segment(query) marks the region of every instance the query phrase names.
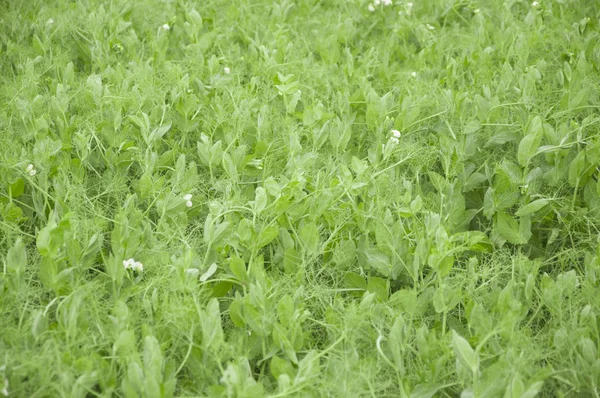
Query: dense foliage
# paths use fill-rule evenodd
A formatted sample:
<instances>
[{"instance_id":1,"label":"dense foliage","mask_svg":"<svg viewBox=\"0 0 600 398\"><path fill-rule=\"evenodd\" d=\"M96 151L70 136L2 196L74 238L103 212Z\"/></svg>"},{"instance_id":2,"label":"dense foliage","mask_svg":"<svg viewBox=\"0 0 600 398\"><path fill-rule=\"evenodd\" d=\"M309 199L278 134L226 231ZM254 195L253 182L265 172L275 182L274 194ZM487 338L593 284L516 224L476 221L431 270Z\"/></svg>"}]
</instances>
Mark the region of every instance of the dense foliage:
<instances>
[{"instance_id":1,"label":"dense foliage","mask_svg":"<svg viewBox=\"0 0 600 398\"><path fill-rule=\"evenodd\" d=\"M600 97L600 3L583 0L489 0L339 1L43 0L0 2L0 395L27 397L149 396L278 397L288 396L469 397L600 396L600 247L598 243L600 220Z\"/></svg>"}]
</instances>

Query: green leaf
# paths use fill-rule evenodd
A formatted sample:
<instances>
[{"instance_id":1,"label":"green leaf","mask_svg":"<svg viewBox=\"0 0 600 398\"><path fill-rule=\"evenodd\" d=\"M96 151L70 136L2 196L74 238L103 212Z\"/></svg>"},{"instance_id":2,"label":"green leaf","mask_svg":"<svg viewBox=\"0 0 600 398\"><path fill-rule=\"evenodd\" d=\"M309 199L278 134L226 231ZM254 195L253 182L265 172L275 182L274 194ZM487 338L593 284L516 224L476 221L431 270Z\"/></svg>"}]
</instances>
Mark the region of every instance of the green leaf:
<instances>
[{"instance_id":1,"label":"green leaf","mask_svg":"<svg viewBox=\"0 0 600 398\"><path fill-rule=\"evenodd\" d=\"M275 379L284 374L290 377L294 377L295 373L293 365L288 361L275 356L270 360L270 369L271 373Z\"/></svg>"},{"instance_id":2,"label":"green leaf","mask_svg":"<svg viewBox=\"0 0 600 398\"><path fill-rule=\"evenodd\" d=\"M239 280L244 281L248 281L248 276L245 263L242 259L236 256L232 256L230 260L229 267L232 272Z\"/></svg>"},{"instance_id":3,"label":"green leaf","mask_svg":"<svg viewBox=\"0 0 600 398\"><path fill-rule=\"evenodd\" d=\"M319 233L317 225L313 222L309 222L304 224L300 229L299 234L300 239L310 253L314 253L317 251L320 239Z\"/></svg>"},{"instance_id":4,"label":"green leaf","mask_svg":"<svg viewBox=\"0 0 600 398\"><path fill-rule=\"evenodd\" d=\"M406 343L405 328L406 322L403 316L399 315L396 319L390 331L388 341L388 345L392 353L393 358L396 366L401 375L405 375L404 360L404 348Z\"/></svg>"},{"instance_id":5,"label":"green leaf","mask_svg":"<svg viewBox=\"0 0 600 398\"><path fill-rule=\"evenodd\" d=\"M266 227L262 230L258 236L257 242L256 244L258 249L262 248L272 242L279 234L279 226L275 224L276 225L271 225Z\"/></svg>"},{"instance_id":6,"label":"green leaf","mask_svg":"<svg viewBox=\"0 0 600 398\"><path fill-rule=\"evenodd\" d=\"M263 185L267 192L272 196L276 198L281 194L281 188L278 182L272 177L268 177L263 183Z\"/></svg>"},{"instance_id":7,"label":"green leaf","mask_svg":"<svg viewBox=\"0 0 600 398\"><path fill-rule=\"evenodd\" d=\"M526 216L532 214L536 212L542 208L551 201L549 200L551 199L538 199L520 208L515 214L520 217L522 216Z\"/></svg>"},{"instance_id":8,"label":"green leaf","mask_svg":"<svg viewBox=\"0 0 600 398\"><path fill-rule=\"evenodd\" d=\"M357 175L361 175L362 174L368 169L368 165L365 161L360 159L355 156L353 156L351 160L351 166L353 170Z\"/></svg>"},{"instance_id":9,"label":"green leaf","mask_svg":"<svg viewBox=\"0 0 600 398\"><path fill-rule=\"evenodd\" d=\"M359 289L366 290L367 288L367 283L365 279L360 275L354 272L349 272L343 277L344 286L351 289Z\"/></svg>"},{"instance_id":10,"label":"green leaf","mask_svg":"<svg viewBox=\"0 0 600 398\"><path fill-rule=\"evenodd\" d=\"M237 296L231 303L229 310L229 315L231 320L235 326L241 328L247 325L245 322L242 315L242 311L243 305L241 300Z\"/></svg>"},{"instance_id":11,"label":"green leaf","mask_svg":"<svg viewBox=\"0 0 600 398\"><path fill-rule=\"evenodd\" d=\"M19 275L23 274L27 265L27 255L24 244L21 238L18 238L13 247L9 249L7 256L7 268L9 271Z\"/></svg>"},{"instance_id":12,"label":"green leaf","mask_svg":"<svg viewBox=\"0 0 600 398\"><path fill-rule=\"evenodd\" d=\"M224 152L222 156L222 164L223 168L227 174L232 180L237 181L238 179L238 172L236 167L233 161L231 156L228 152Z\"/></svg>"},{"instance_id":13,"label":"green leaf","mask_svg":"<svg viewBox=\"0 0 600 398\"><path fill-rule=\"evenodd\" d=\"M487 234L483 232L479 231L468 231L460 233L452 235L452 242L455 242L465 246L468 250L480 252L488 252L492 250L492 245Z\"/></svg>"},{"instance_id":14,"label":"green leaf","mask_svg":"<svg viewBox=\"0 0 600 398\"><path fill-rule=\"evenodd\" d=\"M484 196L483 209L483 213L486 218L491 219L496 211L496 208L494 198L494 190L492 187L488 187Z\"/></svg>"},{"instance_id":15,"label":"green leaf","mask_svg":"<svg viewBox=\"0 0 600 398\"><path fill-rule=\"evenodd\" d=\"M521 396L521 398L533 398L537 396L541 390L543 386L544 382L543 381L539 381L530 385L528 389Z\"/></svg>"},{"instance_id":16,"label":"green leaf","mask_svg":"<svg viewBox=\"0 0 600 398\"><path fill-rule=\"evenodd\" d=\"M89 268L93 263L99 251L101 250L103 242L103 236L100 232L96 232L90 239L87 246L83 252L81 263L84 268L85 269Z\"/></svg>"},{"instance_id":17,"label":"green leaf","mask_svg":"<svg viewBox=\"0 0 600 398\"><path fill-rule=\"evenodd\" d=\"M391 277L391 263L387 255L379 250L375 249L367 249L364 253L366 258L367 264L375 270L381 274L387 277Z\"/></svg>"},{"instance_id":18,"label":"green leaf","mask_svg":"<svg viewBox=\"0 0 600 398\"><path fill-rule=\"evenodd\" d=\"M267 204L267 195L266 190L262 187L257 187L255 193L255 199L253 202L253 207L254 211L256 214L260 214L265 208Z\"/></svg>"},{"instance_id":19,"label":"green leaf","mask_svg":"<svg viewBox=\"0 0 600 398\"><path fill-rule=\"evenodd\" d=\"M207 280L217 271L218 267L216 263L212 263L207 270L199 278L201 282L205 282Z\"/></svg>"},{"instance_id":20,"label":"green leaf","mask_svg":"<svg viewBox=\"0 0 600 398\"><path fill-rule=\"evenodd\" d=\"M571 162L569 167L568 174L568 181L571 186L575 187L579 185L579 181L583 176L586 169L586 151L582 149Z\"/></svg>"},{"instance_id":21,"label":"green leaf","mask_svg":"<svg viewBox=\"0 0 600 398\"><path fill-rule=\"evenodd\" d=\"M454 352L456 356L460 362L474 373L478 371L479 365L479 358L477 354L473 349L466 339L461 336L455 331L453 329L452 334L452 344Z\"/></svg>"},{"instance_id":22,"label":"green leaf","mask_svg":"<svg viewBox=\"0 0 600 398\"><path fill-rule=\"evenodd\" d=\"M453 288L449 286L444 282L435 292L433 299L433 303L435 311L439 313L447 312L451 310L460 302L461 298L461 293L459 289Z\"/></svg>"},{"instance_id":23,"label":"green leaf","mask_svg":"<svg viewBox=\"0 0 600 398\"><path fill-rule=\"evenodd\" d=\"M413 390L410 395L410 398L431 398L443 387L435 384L418 384Z\"/></svg>"},{"instance_id":24,"label":"green leaf","mask_svg":"<svg viewBox=\"0 0 600 398\"><path fill-rule=\"evenodd\" d=\"M463 133L467 135L473 134L480 130L481 128L481 123L477 120L471 120L464 126Z\"/></svg>"},{"instance_id":25,"label":"green leaf","mask_svg":"<svg viewBox=\"0 0 600 398\"><path fill-rule=\"evenodd\" d=\"M511 216L505 213L496 213L496 226L499 234L510 243L515 244L520 244L524 243L521 237L519 226L519 223Z\"/></svg>"},{"instance_id":26,"label":"green leaf","mask_svg":"<svg viewBox=\"0 0 600 398\"><path fill-rule=\"evenodd\" d=\"M520 141L518 148L517 158L521 167L526 167L531 159L535 154L540 144L543 134L543 125L540 116L535 116L528 125L528 131L526 136Z\"/></svg>"},{"instance_id":27,"label":"green leaf","mask_svg":"<svg viewBox=\"0 0 600 398\"><path fill-rule=\"evenodd\" d=\"M169 131L171 127L171 123L168 123L168 124L155 128L150 135L147 143L149 144L155 141L160 139Z\"/></svg>"},{"instance_id":28,"label":"green leaf","mask_svg":"<svg viewBox=\"0 0 600 398\"><path fill-rule=\"evenodd\" d=\"M218 244L225 236L225 234L228 230L231 224L228 220L216 226L211 232L212 232L209 236L209 241L214 245Z\"/></svg>"},{"instance_id":29,"label":"green leaf","mask_svg":"<svg viewBox=\"0 0 600 398\"><path fill-rule=\"evenodd\" d=\"M379 300L384 301L388 298L389 292L389 280L377 277L370 277L368 283L367 287L367 291L372 292L370 293L375 293Z\"/></svg>"},{"instance_id":30,"label":"green leaf","mask_svg":"<svg viewBox=\"0 0 600 398\"><path fill-rule=\"evenodd\" d=\"M9 191L12 198L16 198L22 195L24 191L25 184L23 179L19 177L16 181L9 185Z\"/></svg>"},{"instance_id":31,"label":"green leaf","mask_svg":"<svg viewBox=\"0 0 600 398\"><path fill-rule=\"evenodd\" d=\"M214 298L210 300L205 311L201 311L202 315L200 319L202 330L202 348L205 350L210 350L213 352L218 352L223 342L223 332L221 324L221 316L218 299Z\"/></svg>"},{"instance_id":32,"label":"green leaf","mask_svg":"<svg viewBox=\"0 0 600 398\"><path fill-rule=\"evenodd\" d=\"M144 340L144 353L143 355L144 371L146 379L150 378L160 383L163 379L162 374L162 365L163 359L159 344L157 340L154 336L147 336Z\"/></svg>"}]
</instances>

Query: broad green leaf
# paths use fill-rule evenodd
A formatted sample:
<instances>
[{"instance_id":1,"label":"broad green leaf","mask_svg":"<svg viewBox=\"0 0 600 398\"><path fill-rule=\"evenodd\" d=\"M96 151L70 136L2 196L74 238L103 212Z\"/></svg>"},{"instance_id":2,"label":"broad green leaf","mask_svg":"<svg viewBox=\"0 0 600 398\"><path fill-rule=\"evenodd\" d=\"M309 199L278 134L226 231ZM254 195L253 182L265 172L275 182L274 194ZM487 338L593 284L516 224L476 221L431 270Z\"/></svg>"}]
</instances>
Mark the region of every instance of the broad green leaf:
<instances>
[{"instance_id":1,"label":"broad green leaf","mask_svg":"<svg viewBox=\"0 0 600 398\"><path fill-rule=\"evenodd\" d=\"M434 397L437 392L443 387L435 384L418 384L412 391L409 398L430 398Z\"/></svg>"},{"instance_id":2,"label":"broad green leaf","mask_svg":"<svg viewBox=\"0 0 600 398\"><path fill-rule=\"evenodd\" d=\"M277 312L280 323L285 327L293 327L294 320L293 316L295 311L294 303L292 298L288 293L281 298L277 304Z\"/></svg>"},{"instance_id":3,"label":"broad green leaf","mask_svg":"<svg viewBox=\"0 0 600 398\"><path fill-rule=\"evenodd\" d=\"M27 265L27 255L24 244L21 238L18 238L13 247L9 249L7 256L7 267L9 271L19 275L23 274Z\"/></svg>"},{"instance_id":4,"label":"broad green leaf","mask_svg":"<svg viewBox=\"0 0 600 398\"><path fill-rule=\"evenodd\" d=\"M519 163L522 167L526 167L531 159L535 154L540 144L543 132L540 126L540 130L530 133L523 138L519 144L518 148L517 157Z\"/></svg>"},{"instance_id":5,"label":"broad green leaf","mask_svg":"<svg viewBox=\"0 0 600 398\"><path fill-rule=\"evenodd\" d=\"M432 302L433 302L435 311L439 313L447 312L451 310L460 302L461 298L461 293L459 289L450 287L444 282L441 287L436 290L434 294Z\"/></svg>"},{"instance_id":6,"label":"broad green leaf","mask_svg":"<svg viewBox=\"0 0 600 398\"><path fill-rule=\"evenodd\" d=\"M357 175L361 175L362 174L368 169L368 165L365 161L353 156L351 162L351 166L353 170Z\"/></svg>"},{"instance_id":7,"label":"broad green leaf","mask_svg":"<svg viewBox=\"0 0 600 398\"><path fill-rule=\"evenodd\" d=\"M267 245L273 241L279 234L279 226L276 224L265 227L258 235L256 244L259 249Z\"/></svg>"},{"instance_id":8,"label":"broad green leaf","mask_svg":"<svg viewBox=\"0 0 600 398\"><path fill-rule=\"evenodd\" d=\"M522 398L525 387L521 377L517 372L513 377L510 384L506 388L504 398Z\"/></svg>"},{"instance_id":9,"label":"broad green leaf","mask_svg":"<svg viewBox=\"0 0 600 398\"><path fill-rule=\"evenodd\" d=\"M389 290L389 280L377 277L370 277L368 281L367 289L368 291L376 294L378 298L383 301L388 298Z\"/></svg>"},{"instance_id":10,"label":"broad green leaf","mask_svg":"<svg viewBox=\"0 0 600 398\"><path fill-rule=\"evenodd\" d=\"M465 193L469 192L478 187L480 184L488 179L486 175L482 173L476 172L472 174L465 180L462 192Z\"/></svg>"},{"instance_id":11,"label":"broad green leaf","mask_svg":"<svg viewBox=\"0 0 600 398\"><path fill-rule=\"evenodd\" d=\"M486 218L491 219L496 211L496 208L494 198L494 190L492 187L488 187L484 196L483 209L483 213Z\"/></svg>"},{"instance_id":12,"label":"broad green leaf","mask_svg":"<svg viewBox=\"0 0 600 398\"><path fill-rule=\"evenodd\" d=\"M452 235L452 241L465 246L468 250L482 252L488 252L492 250L492 245L487 234L483 232L479 231L467 231Z\"/></svg>"},{"instance_id":13,"label":"broad green leaf","mask_svg":"<svg viewBox=\"0 0 600 398\"><path fill-rule=\"evenodd\" d=\"M200 323L202 328L202 346L204 350L210 350L213 352L218 352L223 342L223 332L221 324L221 316L218 299L212 298L208 304L205 311L201 311Z\"/></svg>"},{"instance_id":14,"label":"broad green leaf","mask_svg":"<svg viewBox=\"0 0 600 398\"><path fill-rule=\"evenodd\" d=\"M579 181L583 176L586 169L586 150L581 150L571 162L569 166L568 175L568 181L571 186L575 187L579 185Z\"/></svg>"},{"instance_id":15,"label":"broad green leaf","mask_svg":"<svg viewBox=\"0 0 600 398\"><path fill-rule=\"evenodd\" d=\"M90 239L87 246L84 251L82 257L81 262L84 268L88 268L92 265L99 251L101 250L103 242L103 236L100 232L96 232Z\"/></svg>"},{"instance_id":16,"label":"broad green leaf","mask_svg":"<svg viewBox=\"0 0 600 398\"><path fill-rule=\"evenodd\" d=\"M456 356L463 365L470 369L472 373L478 372L479 367L479 358L477 354L473 349L466 339L461 336L455 331L453 329L452 334L452 345Z\"/></svg>"},{"instance_id":17,"label":"broad green leaf","mask_svg":"<svg viewBox=\"0 0 600 398\"><path fill-rule=\"evenodd\" d=\"M388 256L384 253L379 250L375 249L369 249L364 252L368 266L372 267L376 271L382 275L386 277L391 277L391 263Z\"/></svg>"},{"instance_id":18,"label":"broad green leaf","mask_svg":"<svg viewBox=\"0 0 600 398\"><path fill-rule=\"evenodd\" d=\"M522 240L520 233L519 224L513 217L505 213L496 213L496 226L500 235L510 243L515 244L520 244L524 243Z\"/></svg>"},{"instance_id":19,"label":"broad green leaf","mask_svg":"<svg viewBox=\"0 0 600 398\"><path fill-rule=\"evenodd\" d=\"M218 267L216 263L212 263L206 271L200 276L200 280L201 282L205 282L207 280L217 271Z\"/></svg>"},{"instance_id":20,"label":"broad green leaf","mask_svg":"<svg viewBox=\"0 0 600 398\"><path fill-rule=\"evenodd\" d=\"M367 288L367 284L366 280L362 276L358 274L353 272L349 272L343 277L344 284L347 288L356 289L361 289L366 290Z\"/></svg>"},{"instance_id":21,"label":"broad green leaf","mask_svg":"<svg viewBox=\"0 0 600 398\"><path fill-rule=\"evenodd\" d=\"M132 354L136 351L136 342L135 333L131 330L122 330L119 334L113 345L113 353L117 355L118 357L123 359Z\"/></svg>"},{"instance_id":22,"label":"broad green leaf","mask_svg":"<svg viewBox=\"0 0 600 398\"><path fill-rule=\"evenodd\" d=\"M544 382L543 381L539 381L530 385L520 398L533 398L537 396L541 390L543 386Z\"/></svg>"},{"instance_id":23,"label":"broad green leaf","mask_svg":"<svg viewBox=\"0 0 600 398\"><path fill-rule=\"evenodd\" d=\"M515 215L520 217L522 216L526 216L532 214L536 212L542 208L551 201L549 200L551 199L538 199L520 208L515 214Z\"/></svg>"},{"instance_id":24,"label":"broad green leaf","mask_svg":"<svg viewBox=\"0 0 600 398\"><path fill-rule=\"evenodd\" d=\"M320 238L319 233L317 226L314 222L310 222L305 224L300 228L299 235L301 240L306 247L308 251L312 253L316 252L318 247Z\"/></svg>"},{"instance_id":25,"label":"broad green leaf","mask_svg":"<svg viewBox=\"0 0 600 398\"><path fill-rule=\"evenodd\" d=\"M519 218L519 232L521 243L524 244L528 243L532 235L531 228L531 218L528 216L524 216Z\"/></svg>"},{"instance_id":26,"label":"broad green leaf","mask_svg":"<svg viewBox=\"0 0 600 398\"><path fill-rule=\"evenodd\" d=\"M154 336L147 336L144 340L144 353L143 355L144 371L146 379L152 379L159 383L163 380L162 371L163 359L159 344L157 340Z\"/></svg>"},{"instance_id":27,"label":"broad green leaf","mask_svg":"<svg viewBox=\"0 0 600 398\"><path fill-rule=\"evenodd\" d=\"M16 181L9 185L9 191L12 198L16 198L22 195L24 191L25 183L23 179L19 177Z\"/></svg>"},{"instance_id":28,"label":"broad green leaf","mask_svg":"<svg viewBox=\"0 0 600 398\"><path fill-rule=\"evenodd\" d=\"M245 326L246 324L244 320L242 315L242 311L243 305L241 299L235 298L231 303L229 310L229 315L231 320L235 326L241 328Z\"/></svg>"},{"instance_id":29,"label":"broad green leaf","mask_svg":"<svg viewBox=\"0 0 600 398\"><path fill-rule=\"evenodd\" d=\"M171 127L171 123L168 123L168 124L155 128L150 135L148 140L148 144L149 144L160 139L169 131Z\"/></svg>"},{"instance_id":30,"label":"broad green leaf","mask_svg":"<svg viewBox=\"0 0 600 398\"><path fill-rule=\"evenodd\" d=\"M216 226L214 230L214 232L211 237L211 242L213 245L218 243L221 239L225 237L225 234L231 224L228 220Z\"/></svg>"},{"instance_id":31,"label":"broad green leaf","mask_svg":"<svg viewBox=\"0 0 600 398\"><path fill-rule=\"evenodd\" d=\"M405 375L404 360L404 348L406 343L405 328L406 322L403 316L399 315L396 319L390 331L388 339L388 345L392 353L393 358L396 366L401 375Z\"/></svg>"},{"instance_id":32,"label":"broad green leaf","mask_svg":"<svg viewBox=\"0 0 600 398\"><path fill-rule=\"evenodd\" d=\"M270 369L271 373L275 379L278 379L281 375L285 375L293 377L296 373L292 364L288 361L284 359L279 358L278 356L274 356L270 362Z\"/></svg>"},{"instance_id":33,"label":"broad green leaf","mask_svg":"<svg viewBox=\"0 0 600 398\"><path fill-rule=\"evenodd\" d=\"M253 202L253 207L256 214L260 214L265 208L267 204L267 195L266 190L262 187L257 187L255 191L255 199Z\"/></svg>"},{"instance_id":34,"label":"broad green leaf","mask_svg":"<svg viewBox=\"0 0 600 398\"><path fill-rule=\"evenodd\" d=\"M238 172L236 167L229 152L224 152L222 156L222 165L224 169L227 174L232 180L237 181L238 179Z\"/></svg>"},{"instance_id":35,"label":"broad green leaf","mask_svg":"<svg viewBox=\"0 0 600 398\"><path fill-rule=\"evenodd\" d=\"M477 120L471 120L464 126L463 133L467 135L473 134L480 130L481 128L481 123Z\"/></svg>"},{"instance_id":36,"label":"broad green leaf","mask_svg":"<svg viewBox=\"0 0 600 398\"><path fill-rule=\"evenodd\" d=\"M232 272L239 280L244 281L248 281L248 277L246 267L244 260L236 256L233 256L230 260L230 261L229 265Z\"/></svg>"},{"instance_id":37,"label":"broad green leaf","mask_svg":"<svg viewBox=\"0 0 600 398\"><path fill-rule=\"evenodd\" d=\"M267 192L272 196L276 198L281 194L281 188L278 182L272 177L268 177L263 183L263 185Z\"/></svg>"}]
</instances>

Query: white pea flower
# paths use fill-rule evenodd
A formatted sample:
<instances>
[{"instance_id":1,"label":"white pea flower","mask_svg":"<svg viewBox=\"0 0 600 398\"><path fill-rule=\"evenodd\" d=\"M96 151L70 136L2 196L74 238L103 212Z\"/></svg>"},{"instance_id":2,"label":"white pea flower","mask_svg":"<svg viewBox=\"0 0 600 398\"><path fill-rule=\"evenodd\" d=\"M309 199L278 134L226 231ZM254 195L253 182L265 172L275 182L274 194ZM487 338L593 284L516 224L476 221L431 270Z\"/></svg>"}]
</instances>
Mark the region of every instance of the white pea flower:
<instances>
[{"instance_id":1,"label":"white pea flower","mask_svg":"<svg viewBox=\"0 0 600 398\"><path fill-rule=\"evenodd\" d=\"M168 31L170 30L170 26L167 24L163 24L161 27L161 29L166 30L164 31Z\"/></svg>"},{"instance_id":2,"label":"white pea flower","mask_svg":"<svg viewBox=\"0 0 600 398\"><path fill-rule=\"evenodd\" d=\"M480 9L478 8L473 11L475 14L479 14L480 13Z\"/></svg>"},{"instance_id":3,"label":"white pea flower","mask_svg":"<svg viewBox=\"0 0 600 398\"><path fill-rule=\"evenodd\" d=\"M426 24L427 29L430 30L435 30L435 27L429 24Z\"/></svg>"},{"instance_id":4,"label":"white pea flower","mask_svg":"<svg viewBox=\"0 0 600 398\"><path fill-rule=\"evenodd\" d=\"M142 272L143 270L143 264L141 262L135 261L131 268L131 269L135 270L133 271Z\"/></svg>"},{"instance_id":5,"label":"white pea flower","mask_svg":"<svg viewBox=\"0 0 600 398\"><path fill-rule=\"evenodd\" d=\"M46 23L47 25L51 25L54 24L54 20L51 18L49 19L48 19Z\"/></svg>"},{"instance_id":6,"label":"white pea flower","mask_svg":"<svg viewBox=\"0 0 600 398\"><path fill-rule=\"evenodd\" d=\"M539 6L540 3L537 1L533 1L531 4L532 7L536 7Z\"/></svg>"},{"instance_id":7,"label":"white pea flower","mask_svg":"<svg viewBox=\"0 0 600 398\"><path fill-rule=\"evenodd\" d=\"M183 196L183 199L186 200L186 206L188 207L192 207L193 205L192 200L191 202L192 196L192 194L187 194Z\"/></svg>"},{"instance_id":8,"label":"white pea flower","mask_svg":"<svg viewBox=\"0 0 600 398\"><path fill-rule=\"evenodd\" d=\"M136 261L132 258L123 261L123 265L125 269L129 269L133 270L137 272L142 272L143 270L143 264L140 262Z\"/></svg>"},{"instance_id":9,"label":"white pea flower","mask_svg":"<svg viewBox=\"0 0 600 398\"><path fill-rule=\"evenodd\" d=\"M399 139L395 137L390 137L389 139L389 143L395 145L399 144Z\"/></svg>"},{"instance_id":10,"label":"white pea flower","mask_svg":"<svg viewBox=\"0 0 600 398\"><path fill-rule=\"evenodd\" d=\"M417 77L417 73L413 71L411 74L411 76L412 78L416 78Z\"/></svg>"},{"instance_id":11,"label":"white pea flower","mask_svg":"<svg viewBox=\"0 0 600 398\"><path fill-rule=\"evenodd\" d=\"M374 12L375 11L375 7L371 4L368 5L368 9L370 12Z\"/></svg>"},{"instance_id":12,"label":"white pea flower","mask_svg":"<svg viewBox=\"0 0 600 398\"><path fill-rule=\"evenodd\" d=\"M374 0L373 5L375 6L379 6L381 2L381 0Z\"/></svg>"},{"instance_id":13,"label":"white pea flower","mask_svg":"<svg viewBox=\"0 0 600 398\"><path fill-rule=\"evenodd\" d=\"M224 67L223 71L224 71L225 74L229 75L230 73L231 72L229 67Z\"/></svg>"},{"instance_id":14,"label":"white pea flower","mask_svg":"<svg viewBox=\"0 0 600 398\"><path fill-rule=\"evenodd\" d=\"M199 274L199 269L195 268L189 268L185 270L185 273L193 277L197 277Z\"/></svg>"},{"instance_id":15,"label":"white pea flower","mask_svg":"<svg viewBox=\"0 0 600 398\"><path fill-rule=\"evenodd\" d=\"M407 15L411 15L412 11L413 4L412 2L408 2L407 4L406 2L406 11Z\"/></svg>"},{"instance_id":16,"label":"white pea flower","mask_svg":"<svg viewBox=\"0 0 600 398\"><path fill-rule=\"evenodd\" d=\"M33 164L29 164L26 169L27 173L31 176L35 176L37 172L35 169Z\"/></svg>"},{"instance_id":17,"label":"white pea flower","mask_svg":"<svg viewBox=\"0 0 600 398\"><path fill-rule=\"evenodd\" d=\"M384 6L388 6L393 4L392 0L383 0L383 2Z\"/></svg>"},{"instance_id":18,"label":"white pea flower","mask_svg":"<svg viewBox=\"0 0 600 398\"><path fill-rule=\"evenodd\" d=\"M392 130L391 131L393 138L399 139L401 137L401 133L397 130L394 129Z\"/></svg>"}]
</instances>

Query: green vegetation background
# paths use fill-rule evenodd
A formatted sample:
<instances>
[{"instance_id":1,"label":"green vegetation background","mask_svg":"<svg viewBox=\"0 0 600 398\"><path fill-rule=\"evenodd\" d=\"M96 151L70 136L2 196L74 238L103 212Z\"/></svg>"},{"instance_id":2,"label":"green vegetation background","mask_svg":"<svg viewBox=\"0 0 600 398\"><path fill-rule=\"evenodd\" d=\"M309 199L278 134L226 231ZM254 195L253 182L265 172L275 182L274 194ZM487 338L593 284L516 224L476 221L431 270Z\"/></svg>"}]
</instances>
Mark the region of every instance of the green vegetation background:
<instances>
[{"instance_id":1,"label":"green vegetation background","mask_svg":"<svg viewBox=\"0 0 600 398\"><path fill-rule=\"evenodd\" d=\"M501 1L417 0L389 5L358 0L112 1L0 1L0 394L18 397L169 396L251 397L319 396L428 397L599 397L600 226L599 3L583 0ZM143 271L126 268L128 258L141 263Z\"/></svg>"}]
</instances>

